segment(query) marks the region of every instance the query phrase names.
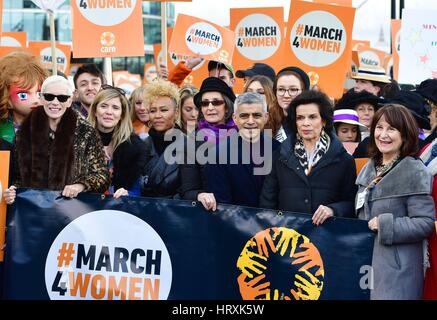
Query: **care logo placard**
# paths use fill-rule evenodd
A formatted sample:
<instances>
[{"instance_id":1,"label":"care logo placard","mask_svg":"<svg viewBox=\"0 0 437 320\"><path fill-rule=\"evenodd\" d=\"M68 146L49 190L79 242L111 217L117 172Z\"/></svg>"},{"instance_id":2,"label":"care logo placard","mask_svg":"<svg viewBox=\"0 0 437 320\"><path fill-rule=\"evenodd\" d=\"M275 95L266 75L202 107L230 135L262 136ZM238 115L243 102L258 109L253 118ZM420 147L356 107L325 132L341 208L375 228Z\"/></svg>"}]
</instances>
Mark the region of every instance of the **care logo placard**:
<instances>
[{"instance_id":1,"label":"care logo placard","mask_svg":"<svg viewBox=\"0 0 437 320\"><path fill-rule=\"evenodd\" d=\"M171 288L172 278L172 267L169 254L165 244L157 232L145 221L127 212L112 210L102 210L90 212L79 217L70 223L61 231L53 242L47 256L45 267L45 275L46 289L51 300L69 300L73 299L86 300L163 300L167 299Z\"/></svg>"},{"instance_id":2,"label":"care logo placard","mask_svg":"<svg viewBox=\"0 0 437 320\"><path fill-rule=\"evenodd\" d=\"M73 0L71 4L73 16L72 32L73 54L74 58L97 57L111 57L140 56L144 55L144 42L142 12L142 1L138 0Z\"/></svg>"}]
</instances>

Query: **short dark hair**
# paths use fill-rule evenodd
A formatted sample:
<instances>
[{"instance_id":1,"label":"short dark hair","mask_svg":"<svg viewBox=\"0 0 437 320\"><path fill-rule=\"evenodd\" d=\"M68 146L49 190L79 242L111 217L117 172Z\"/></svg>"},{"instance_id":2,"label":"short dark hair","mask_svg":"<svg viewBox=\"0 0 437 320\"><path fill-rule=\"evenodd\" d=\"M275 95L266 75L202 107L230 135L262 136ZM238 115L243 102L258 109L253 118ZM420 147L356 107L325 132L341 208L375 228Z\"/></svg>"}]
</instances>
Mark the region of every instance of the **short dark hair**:
<instances>
[{"instance_id":1,"label":"short dark hair","mask_svg":"<svg viewBox=\"0 0 437 320\"><path fill-rule=\"evenodd\" d=\"M90 64L85 64L79 67L73 78L73 80L76 90L77 88L77 80L80 75L84 73L88 73L92 75L101 79L102 84L106 83L105 82L105 79L103 74L101 70L97 67L97 65L93 63L88 63Z\"/></svg>"},{"instance_id":2,"label":"short dark hair","mask_svg":"<svg viewBox=\"0 0 437 320\"><path fill-rule=\"evenodd\" d=\"M226 95L220 92L219 92L222 97L224 101L225 107L225 114L224 119L226 124L228 122L230 118L232 118L234 111L234 102ZM204 119L203 111L199 107L199 119Z\"/></svg>"},{"instance_id":3,"label":"short dark hair","mask_svg":"<svg viewBox=\"0 0 437 320\"><path fill-rule=\"evenodd\" d=\"M304 105L313 103L318 105L320 115L325 124L324 128L325 132L329 134L333 129L333 105L331 101L328 96L324 92L312 90L304 91L293 99L290 104L288 108L288 114L286 120L289 124L293 133L297 133L296 118L296 108L301 105Z\"/></svg>"},{"instance_id":4,"label":"short dark hair","mask_svg":"<svg viewBox=\"0 0 437 320\"><path fill-rule=\"evenodd\" d=\"M419 129L413 116L407 108L398 104L386 104L375 113L370 130L369 152L369 156L374 159L376 163L380 163L382 160L382 154L376 146L374 133L376 126L381 118L384 116L386 122L399 131L403 142L401 146L400 153L400 157L412 156L414 157L418 155L419 149Z\"/></svg>"}]
</instances>

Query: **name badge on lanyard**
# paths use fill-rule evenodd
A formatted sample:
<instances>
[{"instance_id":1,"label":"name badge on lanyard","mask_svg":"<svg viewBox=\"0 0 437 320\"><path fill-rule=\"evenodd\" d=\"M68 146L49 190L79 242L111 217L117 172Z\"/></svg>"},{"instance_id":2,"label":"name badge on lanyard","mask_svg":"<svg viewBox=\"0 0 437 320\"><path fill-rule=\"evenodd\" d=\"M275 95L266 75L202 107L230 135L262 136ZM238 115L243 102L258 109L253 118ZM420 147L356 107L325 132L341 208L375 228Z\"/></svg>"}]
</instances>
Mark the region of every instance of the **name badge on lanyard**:
<instances>
[{"instance_id":1,"label":"name badge on lanyard","mask_svg":"<svg viewBox=\"0 0 437 320\"><path fill-rule=\"evenodd\" d=\"M368 190L366 187L362 192L358 193L357 197L356 210L358 210L363 207Z\"/></svg>"}]
</instances>

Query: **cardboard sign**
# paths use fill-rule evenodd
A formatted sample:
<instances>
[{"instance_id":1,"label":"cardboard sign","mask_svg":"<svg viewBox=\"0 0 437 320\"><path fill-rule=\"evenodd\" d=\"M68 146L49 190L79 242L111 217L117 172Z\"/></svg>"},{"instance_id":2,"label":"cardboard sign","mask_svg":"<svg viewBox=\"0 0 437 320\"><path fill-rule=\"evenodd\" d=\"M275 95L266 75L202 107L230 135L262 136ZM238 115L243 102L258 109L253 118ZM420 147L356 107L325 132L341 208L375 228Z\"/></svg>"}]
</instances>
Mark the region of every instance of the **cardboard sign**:
<instances>
[{"instance_id":1,"label":"cardboard sign","mask_svg":"<svg viewBox=\"0 0 437 320\"><path fill-rule=\"evenodd\" d=\"M352 0L313 0L313 2L318 3L329 4L334 5L345 6L352 7Z\"/></svg>"},{"instance_id":2,"label":"cardboard sign","mask_svg":"<svg viewBox=\"0 0 437 320\"><path fill-rule=\"evenodd\" d=\"M401 39L401 47L399 66L399 82L403 84L418 84L428 78L437 78L437 40L436 33L437 25L436 21L437 11L431 11L404 9L402 18Z\"/></svg>"},{"instance_id":3,"label":"cardboard sign","mask_svg":"<svg viewBox=\"0 0 437 320\"><path fill-rule=\"evenodd\" d=\"M177 18L173 33L168 50L173 53L190 56L200 56L208 60L214 60L229 64L232 63L232 58L235 46L235 32L208 21L187 15L179 14Z\"/></svg>"},{"instance_id":4,"label":"cardboard sign","mask_svg":"<svg viewBox=\"0 0 437 320\"><path fill-rule=\"evenodd\" d=\"M208 70L207 66L209 62L205 60L194 68L190 74L185 78L181 86L186 85L193 85L199 88L203 80L208 77ZM167 51L168 55L168 60L167 58L168 66L168 70L170 71L181 61L185 61L191 56L179 54L172 52L168 49ZM156 68L159 68L159 65L162 64L163 56L164 53L161 49L161 44L153 44L154 50L154 57L156 65ZM167 28L167 34L169 39L173 39L173 28Z\"/></svg>"},{"instance_id":5,"label":"cardboard sign","mask_svg":"<svg viewBox=\"0 0 437 320\"><path fill-rule=\"evenodd\" d=\"M73 17L72 39L73 47L73 54L75 58L96 57L111 57L140 56L144 56L144 44L141 0L128 0L108 1L86 0L72 0L71 2Z\"/></svg>"},{"instance_id":6,"label":"cardboard sign","mask_svg":"<svg viewBox=\"0 0 437 320\"><path fill-rule=\"evenodd\" d=\"M0 262L3 262L4 258L4 254L3 247L5 242L6 220L6 203L3 197L3 193L5 189L9 187L9 183L8 179L9 175L9 165L10 151L0 151Z\"/></svg>"},{"instance_id":7,"label":"cardboard sign","mask_svg":"<svg viewBox=\"0 0 437 320\"><path fill-rule=\"evenodd\" d=\"M386 58L387 54L386 52L374 48L368 47L367 48L362 46L357 49L358 53L360 66L382 67L384 66L384 62Z\"/></svg>"},{"instance_id":8,"label":"cardboard sign","mask_svg":"<svg viewBox=\"0 0 437 320\"><path fill-rule=\"evenodd\" d=\"M313 86L316 85L326 93L332 97L337 98L341 96L343 92L343 84L347 71L350 67L351 53L351 41L355 9L353 8L312 3L300 1L292 1L290 8L289 19L287 27L285 62L286 65L297 66L306 71L309 76Z\"/></svg>"},{"instance_id":9,"label":"cardboard sign","mask_svg":"<svg viewBox=\"0 0 437 320\"><path fill-rule=\"evenodd\" d=\"M355 159L356 167L356 171L357 175L358 175L364 166L368 161L370 159L366 158L355 158L354 161Z\"/></svg>"},{"instance_id":10,"label":"cardboard sign","mask_svg":"<svg viewBox=\"0 0 437 320\"><path fill-rule=\"evenodd\" d=\"M393 58L393 77L396 81L398 80L399 72L399 65L400 45L401 23L401 19L395 19L391 20L391 37L392 41L391 45Z\"/></svg>"},{"instance_id":11,"label":"cardboard sign","mask_svg":"<svg viewBox=\"0 0 437 320\"><path fill-rule=\"evenodd\" d=\"M158 74L157 73L157 69L155 64L146 63L145 65L144 63L144 72L143 83L145 84L150 83L157 78Z\"/></svg>"},{"instance_id":12,"label":"cardboard sign","mask_svg":"<svg viewBox=\"0 0 437 320\"><path fill-rule=\"evenodd\" d=\"M41 61L45 67L51 70L52 64L52 60L51 45L49 41L44 41L38 42L29 42L29 49L36 55L41 57ZM63 45L59 43L56 43L56 51L57 69L63 73L68 76L69 75L70 65L71 47L68 45Z\"/></svg>"},{"instance_id":13,"label":"cardboard sign","mask_svg":"<svg viewBox=\"0 0 437 320\"><path fill-rule=\"evenodd\" d=\"M236 47L233 58L233 64L237 70L245 70L251 67L254 63L259 62L268 64L275 70L279 70L283 67L285 40L285 35L283 31L285 26L283 19L284 14L282 7L273 8L252 8L230 9L230 28L235 31L236 37L235 43ZM234 88L234 92L238 93L242 92L244 83L243 79L238 78Z\"/></svg>"},{"instance_id":14,"label":"cardboard sign","mask_svg":"<svg viewBox=\"0 0 437 320\"><path fill-rule=\"evenodd\" d=\"M15 47L26 47L27 39L27 33L25 32L3 32L1 35L0 45L2 46Z\"/></svg>"},{"instance_id":15,"label":"cardboard sign","mask_svg":"<svg viewBox=\"0 0 437 320\"><path fill-rule=\"evenodd\" d=\"M370 46L370 41L364 40L352 40L352 50L358 50L358 48L362 47L369 48Z\"/></svg>"}]
</instances>

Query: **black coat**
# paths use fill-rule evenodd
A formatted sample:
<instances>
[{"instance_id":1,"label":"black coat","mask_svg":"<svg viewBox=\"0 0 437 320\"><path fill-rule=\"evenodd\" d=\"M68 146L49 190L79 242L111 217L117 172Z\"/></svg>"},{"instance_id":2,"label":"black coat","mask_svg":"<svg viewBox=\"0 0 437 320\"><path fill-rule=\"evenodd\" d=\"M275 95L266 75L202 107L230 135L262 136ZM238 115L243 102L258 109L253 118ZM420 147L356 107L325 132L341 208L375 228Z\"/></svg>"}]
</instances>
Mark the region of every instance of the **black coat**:
<instances>
[{"instance_id":1,"label":"black coat","mask_svg":"<svg viewBox=\"0 0 437 320\"><path fill-rule=\"evenodd\" d=\"M146 162L146 144L136 135L131 133L130 139L119 145L113 154L113 166L112 185L114 185L114 189L124 188L128 190L132 188L137 180L140 178L144 166Z\"/></svg>"},{"instance_id":2,"label":"black coat","mask_svg":"<svg viewBox=\"0 0 437 320\"><path fill-rule=\"evenodd\" d=\"M354 217L354 201L357 188L355 184L356 176L356 168L354 159L346 152L341 143L334 135L330 135L331 141L329 149L312 170L309 176L305 175L304 170L294 152L295 136L291 135L283 142L279 150L275 151L273 158L272 173L265 179L260 199L260 207L312 214L316 211L319 205L325 205L334 210L334 215L341 217Z\"/></svg>"},{"instance_id":3,"label":"black coat","mask_svg":"<svg viewBox=\"0 0 437 320\"><path fill-rule=\"evenodd\" d=\"M146 145L146 158L145 165L143 168L143 174L141 184L141 196L152 197L177 198L180 187L180 165L176 162L172 164L167 164L164 157L164 153L159 155L154 145L152 136L149 136L144 142Z\"/></svg>"}]
</instances>

